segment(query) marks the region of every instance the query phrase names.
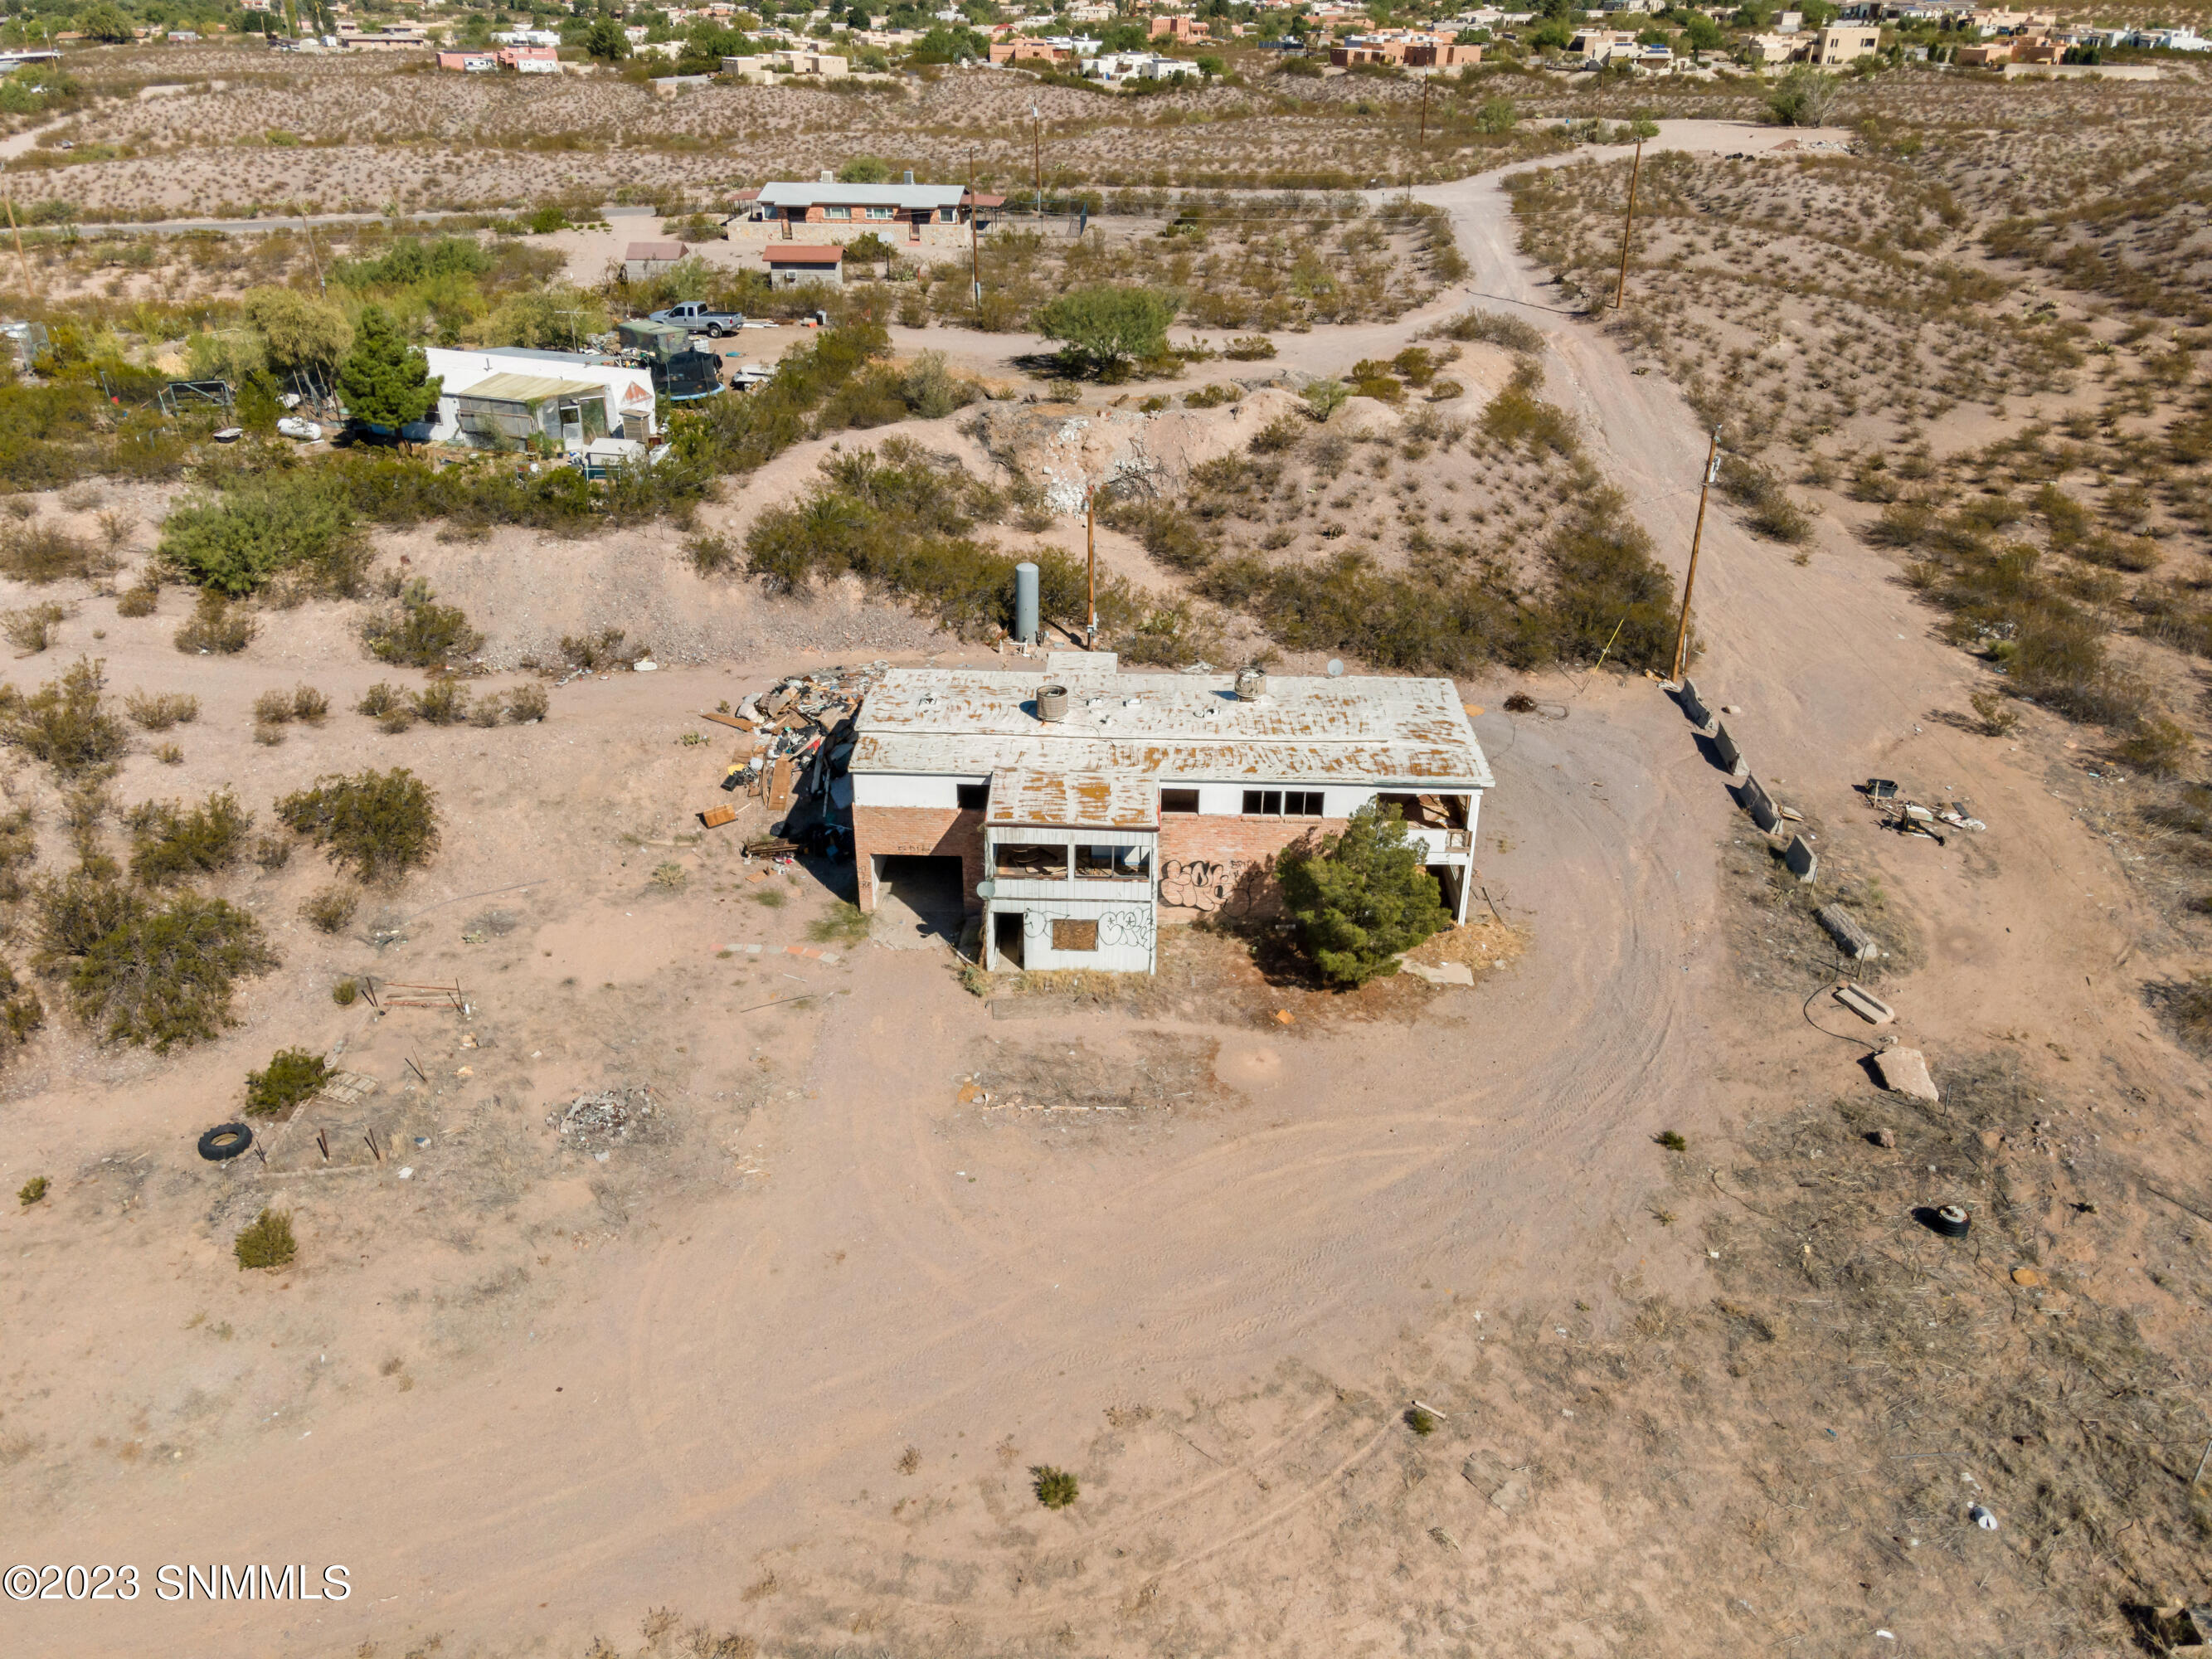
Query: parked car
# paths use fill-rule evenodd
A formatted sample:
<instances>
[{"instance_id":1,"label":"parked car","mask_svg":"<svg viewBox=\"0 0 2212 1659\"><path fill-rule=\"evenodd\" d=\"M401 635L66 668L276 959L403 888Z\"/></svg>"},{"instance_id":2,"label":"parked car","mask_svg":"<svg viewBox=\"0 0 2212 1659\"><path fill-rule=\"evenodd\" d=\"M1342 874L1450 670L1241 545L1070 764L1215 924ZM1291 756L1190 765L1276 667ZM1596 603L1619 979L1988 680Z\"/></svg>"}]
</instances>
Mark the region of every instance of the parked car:
<instances>
[{"instance_id":1,"label":"parked car","mask_svg":"<svg viewBox=\"0 0 2212 1659\"><path fill-rule=\"evenodd\" d=\"M683 327L715 337L735 332L743 326L745 319L742 314L716 312L704 301L690 301L649 313L649 320Z\"/></svg>"}]
</instances>

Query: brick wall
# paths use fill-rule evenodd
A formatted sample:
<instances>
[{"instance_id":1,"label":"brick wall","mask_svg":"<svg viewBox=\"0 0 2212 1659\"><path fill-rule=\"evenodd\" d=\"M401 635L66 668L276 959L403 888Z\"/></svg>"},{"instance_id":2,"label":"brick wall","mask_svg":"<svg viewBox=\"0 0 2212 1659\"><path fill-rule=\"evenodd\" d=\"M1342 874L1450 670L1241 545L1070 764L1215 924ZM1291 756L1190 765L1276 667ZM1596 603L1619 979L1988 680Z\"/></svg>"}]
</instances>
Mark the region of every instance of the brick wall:
<instances>
[{"instance_id":1,"label":"brick wall","mask_svg":"<svg viewBox=\"0 0 2212 1659\"><path fill-rule=\"evenodd\" d=\"M1204 914L1270 915L1280 907L1280 893L1273 878L1273 859L1284 848L1310 835L1317 841L1342 830L1346 820L1170 813L1161 816L1160 921L1185 922Z\"/></svg>"},{"instance_id":2,"label":"brick wall","mask_svg":"<svg viewBox=\"0 0 2212 1659\"><path fill-rule=\"evenodd\" d=\"M982 904L975 890L984 876L981 809L906 807L856 805L853 809L858 884L858 904L864 912L873 912L877 899L872 858L898 855L959 856L963 861L963 888L965 908L969 913L979 913Z\"/></svg>"}]
</instances>

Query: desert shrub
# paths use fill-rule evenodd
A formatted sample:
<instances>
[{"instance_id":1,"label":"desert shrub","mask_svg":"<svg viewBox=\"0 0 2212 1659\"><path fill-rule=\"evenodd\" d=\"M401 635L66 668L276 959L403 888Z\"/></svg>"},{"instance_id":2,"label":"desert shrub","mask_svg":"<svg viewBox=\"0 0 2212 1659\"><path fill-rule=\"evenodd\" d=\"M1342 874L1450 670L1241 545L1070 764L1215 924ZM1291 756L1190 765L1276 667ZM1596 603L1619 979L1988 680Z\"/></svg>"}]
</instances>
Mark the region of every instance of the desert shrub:
<instances>
[{"instance_id":1,"label":"desert shrub","mask_svg":"<svg viewBox=\"0 0 2212 1659\"><path fill-rule=\"evenodd\" d=\"M483 635L471 627L464 612L458 607L438 605L428 583L416 578L404 588L394 609L372 616L363 625L362 635L368 652L380 661L428 669L474 654L483 644Z\"/></svg>"},{"instance_id":2,"label":"desert shrub","mask_svg":"<svg viewBox=\"0 0 2212 1659\"><path fill-rule=\"evenodd\" d=\"M236 1023L230 1011L236 981L272 970L278 962L253 916L226 902L186 891L160 908L134 908L122 923L94 942L69 971L68 993L77 1017L109 1041L150 1047L158 1053L215 1037L222 1028Z\"/></svg>"},{"instance_id":3,"label":"desert shrub","mask_svg":"<svg viewBox=\"0 0 2212 1659\"><path fill-rule=\"evenodd\" d=\"M265 746L279 746L285 741L286 734L283 726L258 721L252 727L252 736L257 744Z\"/></svg>"},{"instance_id":4,"label":"desert shrub","mask_svg":"<svg viewBox=\"0 0 2212 1659\"><path fill-rule=\"evenodd\" d=\"M1541 355L1545 343L1541 332L1524 319L1497 313L1472 309L1426 331L1431 337L1462 342L1494 344L1526 356Z\"/></svg>"},{"instance_id":5,"label":"desert shrub","mask_svg":"<svg viewBox=\"0 0 2212 1659\"><path fill-rule=\"evenodd\" d=\"M1398 955L1451 924L1437 882L1422 866L1421 848L1407 840L1399 811L1370 804L1356 810L1345 830L1316 847L1293 845L1278 861L1279 879L1304 950L1325 981L1351 988L1398 971Z\"/></svg>"},{"instance_id":6,"label":"desert shrub","mask_svg":"<svg viewBox=\"0 0 2212 1659\"><path fill-rule=\"evenodd\" d=\"M293 701L289 694L273 689L261 694L253 702L252 713L257 723L267 725L282 725L292 718Z\"/></svg>"},{"instance_id":7,"label":"desert shrub","mask_svg":"<svg viewBox=\"0 0 2212 1659\"><path fill-rule=\"evenodd\" d=\"M290 713L293 719L309 724L319 725L328 716L330 705L327 696L314 688L301 684L295 687L290 699Z\"/></svg>"},{"instance_id":8,"label":"desert shrub","mask_svg":"<svg viewBox=\"0 0 2212 1659\"><path fill-rule=\"evenodd\" d=\"M36 585L67 579L85 580L108 573L117 568L113 558L46 520L33 520L0 527L0 574Z\"/></svg>"},{"instance_id":9,"label":"desert shrub","mask_svg":"<svg viewBox=\"0 0 2212 1659\"><path fill-rule=\"evenodd\" d=\"M610 668L624 668L648 654L649 647L643 644L626 644L626 631L617 628L605 627L593 635L564 635L561 642L562 655L573 666L590 672Z\"/></svg>"},{"instance_id":10,"label":"desert shrub","mask_svg":"<svg viewBox=\"0 0 2212 1659\"><path fill-rule=\"evenodd\" d=\"M1768 113L1774 122L1784 126L1814 127L1823 125L1841 84L1841 77L1802 64L1793 67L1766 94Z\"/></svg>"},{"instance_id":11,"label":"desert shrub","mask_svg":"<svg viewBox=\"0 0 2212 1659\"><path fill-rule=\"evenodd\" d=\"M1337 380L1323 379L1310 382L1302 393L1310 417L1316 422L1324 422L1353 394L1353 388Z\"/></svg>"},{"instance_id":12,"label":"desert shrub","mask_svg":"<svg viewBox=\"0 0 2212 1659\"><path fill-rule=\"evenodd\" d=\"M1179 306L1178 296L1147 288L1111 284L1085 287L1060 295L1036 310L1031 322L1038 334L1063 343L1062 358L1069 371L1107 377L1118 374L1129 361L1158 357L1165 350L1165 332Z\"/></svg>"},{"instance_id":13,"label":"desert shrub","mask_svg":"<svg viewBox=\"0 0 2212 1659\"><path fill-rule=\"evenodd\" d=\"M289 1212L281 1212L264 1207L253 1223L237 1235L233 1247L240 1271L273 1269L288 1266L295 1260L297 1246Z\"/></svg>"},{"instance_id":14,"label":"desert shrub","mask_svg":"<svg viewBox=\"0 0 2212 1659\"><path fill-rule=\"evenodd\" d=\"M20 1205L27 1208L42 1200L50 1190L50 1179L44 1176L31 1177L18 1191L17 1195Z\"/></svg>"},{"instance_id":15,"label":"desert shrub","mask_svg":"<svg viewBox=\"0 0 2212 1659\"><path fill-rule=\"evenodd\" d=\"M0 739L20 748L67 776L118 760L128 741L124 723L105 705L104 662L80 657L57 681L48 682L27 697L19 696L10 688L0 688Z\"/></svg>"},{"instance_id":16,"label":"desert shrub","mask_svg":"<svg viewBox=\"0 0 2212 1659\"><path fill-rule=\"evenodd\" d=\"M344 928L356 912L360 895L352 886L340 884L323 888L302 902L301 915L321 933L335 935Z\"/></svg>"},{"instance_id":17,"label":"desert shrub","mask_svg":"<svg viewBox=\"0 0 2212 1659\"><path fill-rule=\"evenodd\" d=\"M254 862L262 868L272 871L284 867L288 863L294 849L294 842L289 835L276 831L267 831L256 839L252 852Z\"/></svg>"},{"instance_id":18,"label":"desert shrub","mask_svg":"<svg viewBox=\"0 0 2212 1659\"><path fill-rule=\"evenodd\" d=\"M386 682L377 682L366 691L356 706L357 712L373 718L379 718L407 706L408 694L401 688Z\"/></svg>"},{"instance_id":19,"label":"desert shrub","mask_svg":"<svg viewBox=\"0 0 2212 1659\"><path fill-rule=\"evenodd\" d=\"M725 535L714 533L695 536L686 545L695 570L703 577L724 574L736 568L739 553Z\"/></svg>"},{"instance_id":20,"label":"desert shrub","mask_svg":"<svg viewBox=\"0 0 2212 1659\"><path fill-rule=\"evenodd\" d=\"M2189 729L2168 717L2154 714L2144 718L2115 748L2118 758L2141 769L2159 775L2170 775L2183 769L2194 754L2195 744Z\"/></svg>"},{"instance_id":21,"label":"desert shrub","mask_svg":"<svg viewBox=\"0 0 2212 1659\"><path fill-rule=\"evenodd\" d=\"M1184 395L1186 407L1195 409L1212 408L1237 401L1242 395L1241 388L1230 384L1214 383Z\"/></svg>"},{"instance_id":22,"label":"desert shrub","mask_svg":"<svg viewBox=\"0 0 2212 1659\"><path fill-rule=\"evenodd\" d=\"M1811 539L1811 519L1790 499L1780 478L1768 470L1733 454L1723 459L1717 479L1724 495L1746 509L1745 524L1756 533L1786 544L1801 544Z\"/></svg>"},{"instance_id":23,"label":"desert shrub","mask_svg":"<svg viewBox=\"0 0 2212 1659\"><path fill-rule=\"evenodd\" d=\"M135 844L131 870L134 879L146 886L157 886L231 867L241 854L254 818L227 788L210 794L202 805L187 810L176 802L143 804L131 815Z\"/></svg>"},{"instance_id":24,"label":"desert shrub","mask_svg":"<svg viewBox=\"0 0 2212 1659\"><path fill-rule=\"evenodd\" d=\"M33 933L36 944L33 963L43 972L64 971L103 939L141 916L148 907L145 899L121 883L80 872L64 879L42 881L33 889Z\"/></svg>"},{"instance_id":25,"label":"desert shrub","mask_svg":"<svg viewBox=\"0 0 2212 1659\"><path fill-rule=\"evenodd\" d=\"M37 841L32 810L27 806L0 815L0 902L12 903L23 897L27 890L23 872L37 860Z\"/></svg>"},{"instance_id":26,"label":"desert shrub","mask_svg":"<svg viewBox=\"0 0 2212 1659\"><path fill-rule=\"evenodd\" d=\"M431 724L442 726L463 723L469 716L470 695L465 686L453 679L435 680L411 697L410 707L416 716Z\"/></svg>"},{"instance_id":27,"label":"desert shrub","mask_svg":"<svg viewBox=\"0 0 2212 1659\"><path fill-rule=\"evenodd\" d=\"M1231 361L1247 362L1272 359L1278 354L1272 340L1264 335L1249 335L1232 339L1223 349L1222 356Z\"/></svg>"},{"instance_id":28,"label":"desert shrub","mask_svg":"<svg viewBox=\"0 0 2212 1659\"><path fill-rule=\"evenodd\" d=\"M245 650L258 633L258 624L244 607L228 602L221 592L212 588L203 591L196 605L193 615L175 633L174 642L179 651L204 654L235 654Z\"/></svg>"},{"instance_id":29,"label":"desert shrub","mask_svg":"<svg viewBox=\"0 0 2212 1659\"><path fill-rule=\"evenodd\" d=\"M1448 377L1439 376L1431 383L1426 394L1430 403L1450 401L1464 395L1466 388L1459 380Z\"/></svg>"},{"instance_id":30,"label":"desert shrub","mask_svg":"<svg viewBox=\"0 0 2212 1659\"><path fill-rule=\"evenodd\" d=\"M276 802L276 813L292 830L325 848L332 862L350 868L364 883L392 878L428 860L440 844L434 792L404 768L386 772L365 771L348 776L331 775L318 780L314 787L291 794Z\"/></svg>"},{"instance_id":31,"label":"desert shrub","mask_svg":"<svg viewBox=\"0 0 2212 1659\"><path fill-rule=\"evenodd\" d=\"M341 1007L350 1006L358 998L360 988L358 982L350 977L337 981L333 986L331 993L333 1003Z\"/></svg>"},{"instance_id":32,"label":"desert shrub","mask_svg":"<svg viewBox=\"0 0 2212 1659\"><path fill-rule=\"evenodd\" d=\"M1136 537L1150 555L1170 568L1188 572L1201 568L1214 558L1217 550L1212 539L1182 505L1171 501L1139 500L1115 504L1102 518L1109 526Z\"/></svg>"},{"instance_id":33,"label":"desert shrub","mask_svg":"<svg viewBox=\"0 0 2212 1659\"><path fill-rule=\"evenodd\" d=\"M125 591L117 597L118 615L125 617L140 617L154 614L158 607L160 588L157 582L143 582Z\"/></svg>"},{"instance_id":34,"label":"desert shrub","mask_svg":"<svg viewBox=\"0 0 2212 1659\"><path fill-rule=\"evenodd\" d=\"M1263 455L1280 453L1295 447L1305 435L1305 422L1296 415L1286 413L1278 416L1255 433L1248 446L1252 453Z\"/></svg>"},{"instance_id":35,"label":"desert shrub","mask_svg":"<svg viewBox=\"0 0 2212 1659\"><path fill-rule=\"evenodd\" d=\"M1970 694L1970 703L1976 714L1978 729L1984 735L1996 737L2006 735L2017 727L2021 715L2002 692L1984 689Z\"/></svg>"},{"instance_id":36,"label":"desert shrub","mask_svg":"<svg viewBox=\"0 0 2212 1659\"><path fill-rule=\"evenodd\" d=\"M195 585L234 599L251 594L280 574L297 570L322 590L347 596L357 592L370 555L352 502L317 469L243 479L216 493L197 493L179 504L164 521L157 555L166 568Z\"/></svg>"},{"instance_id":37,"label":"desert shrub","mask_svg":"<svg viewBox=\"0 0 2212 1659\"><path fill-rule=\"evenodd\" d=\"M11 965L0 961L0 1043L9 1048L20 1048L44 1024L45 1012L43 1003L34 992L20 983Z\"/></svg>"},{"instance_id":38,"label":"desert shrub","mask_svg":"<svg viewBox=\"0 0 2212 1659\"><path fill-rule=\"evenodd\" d=\"M507 708L509 720L515 724L526 724L544 720L548 714L550 700L544 688L536 685L517 686L508 693Z\"/></svg>"},{"instance_id":39,"label":"desert shrub","mask_svg":"<svg viewBox=\"0 0 2212 1659\"><path fill-rule=\"evenodd\" d=\"M1039 1503L1048 1509L1059 1510L1072 1506L1079 1498L1079 1480L1074 1474L1050 1466L1034 1466L1030 1471L1035 1492Z\"/></svg>"},{"instance_id":40,"label":"desert shrub","mask_svg":"<svg viewBox=\"0 0 2212 1659\"><path fill-rule=\"evenodd\" d=\"M1432 1435L1439 1425L1439 1420L1434 1413L1421 1406L1413 1405L1408 1407L1402 1414L1402 1420L1409 1430L1418 1437L1427 1437Z\"/></svg>"},{"instance_id":41,"label":"desert shrub","mask_svg":"<svg viewBox=\"0 0 2212 1659\"><path fill-rule=\"evenodd\" d=\"M200 710L198 698L192 695L178 693L152 694L135 690L125 699L125 712L132 721L147 731L166 731L177 725L195 721Z\"/></svg>"},{"instance_id":42,"label":"desert shrub","mask_svg":"<svg viewBox=\"0 0 2212 1659\"><path fill-rule=\"evenodd\" d=\"M21 657L42 653L52 642L53 631L68 614L63 606L50 601L17 610L0 612L0 630Z\"/></svg>"},{"instance_id":43,"label":"desert shrub","mask_svg":"<svg viewBox=\"0 0 2212 1659\"><path fill-rule=\"evenodd\" d=\"M951 373L943 352L931 350L920 353L899 376L898 389L907 411L918 419L939 419L981 399L984 390L975 380Z\"/></svg>"},{"instance_id":44,"label":"desert shrub","mask_svg":"<svg viewBox=\"0 0 2212 1659\"><path fill-rule=\"evenodd\" d=\"M495 695L478 698L470 706L467 716L469 723L479 728L492 728L501 723L504 711L501 700Z\"/></svg>"},{"instance_id":45,"label":"desert shrub","mask_svg":"<svg viewBox=\"0 0 2212 1659\"><path fill-rule=\"evenodd\" d=\"M1555 405L1536 398L1534 376L1516 373L1486 406L1480 421L1484 433L1500 446L1522 448L1532 457L1540 458L1547 453L1569 459L1579 453L1580 445L1573 418Z\"/></svg>"},{"instance_id":46,"label":"desert shrub","mask_svg":"<svg viewBox=\"0 0 2212 1659\"><path fill-rule=\"evenodd\" d=\"M278 1050L264 1069L247 1073L244 1109L249 1116L272 1116L285 1113L318 1092L331 1070L321 1055L302 1048Z\"/></svg>"}]
</instances>

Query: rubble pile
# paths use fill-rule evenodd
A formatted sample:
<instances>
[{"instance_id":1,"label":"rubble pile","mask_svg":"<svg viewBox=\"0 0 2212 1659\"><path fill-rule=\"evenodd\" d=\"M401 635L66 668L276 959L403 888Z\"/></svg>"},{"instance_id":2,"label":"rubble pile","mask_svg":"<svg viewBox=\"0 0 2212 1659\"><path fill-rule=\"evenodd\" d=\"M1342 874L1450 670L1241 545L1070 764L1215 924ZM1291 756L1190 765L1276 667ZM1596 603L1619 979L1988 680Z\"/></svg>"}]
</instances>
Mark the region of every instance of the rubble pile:
<instances>
[{"instance_id":1,"label":"rubble pile","mask_svg":"<svg viewBox=\"0 0 2212 1659\"><path fill-rule=\"evenodd\" d=\"M841 667L786 678L767 691L746 696L728 723L756 736L750 754L731 764L720 787L763 799L770 811L819 819L830 817L829 808L849 805L849 793L837 790L855 741L854 720L864 700L887 670L888 663L878 661L862 667Z\"/></svg>"},{"instance_id":2,"label":"rubble pile","mask_svg":"<svg viewBox=\"0 0 2212 1659\"><path fill-rule=\"evenodd\" d=\"M577 1097L561 1114L547 1115L548 1127L557 1126L561 1133L580 1146L625 1140L634 1127L641 1128L655 1110L651 1090L646 1087L598 1091Z\"/></svg>"}]
</instances>

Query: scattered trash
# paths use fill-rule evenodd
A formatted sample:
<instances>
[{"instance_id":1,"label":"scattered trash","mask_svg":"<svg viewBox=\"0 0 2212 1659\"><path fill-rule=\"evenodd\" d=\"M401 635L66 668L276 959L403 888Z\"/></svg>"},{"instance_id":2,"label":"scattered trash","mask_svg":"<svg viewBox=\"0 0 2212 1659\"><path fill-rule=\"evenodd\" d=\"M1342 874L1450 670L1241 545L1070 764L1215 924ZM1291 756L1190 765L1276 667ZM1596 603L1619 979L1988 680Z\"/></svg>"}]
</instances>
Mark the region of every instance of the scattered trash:
<instances>
[{"instance_id":1,"label":"scattered trash","mask_svg":"<svg viewBox=\"0 0 2212 1659\"><path fill-rule=\"evenodd\" d=\"M411 1166L407 1166L400 1169L398 1172L398 1177L402 1180L408 1180L412 1178L414 1171Z\"/></svg>"},{"instance_id":2,"label":"scattered trash","mask_svg":"<svg viewBox=\"0 0 2212 1659\"><path fill-rule=\"evenodd\" d=\"M1960 1206L1948 1205L1931 1210L1917 1212L1928 1226L1940 1236L1954 1238L1966 1237L1970 1231L1972 1223L1971 1213Z\"/></svg>"},{"instance_id":3,"label":"scattered trash","mask_svg":"<svg viewBox=\"0 0 2212 1659\"><path fill-rule=\"evenodd\" d=\"M627 1139L633 1128L641 1128L655 1110L651 1089L641 1087L632 1089L611 1089L579 1095L559 1115L549 1115L545 1121L578 1146L601 1141Z\"/></svg>"},{"instance_id":4,"label":"scattered trash","mask_svg":"<svg viewBox=\"0 0 2212 1659\"><path fill-rule=\"evenodd\" d=\"M229 1122L212 1127L198 1137L198 1152L204 1159L213 1162L225 1162L240 1156L252 1146L253 1140L252 1130L243 1122Z\"/></svg>"},{"instance_id":5,"label":"scattered trash","mask_svg":"<svg viewBox=\"0 0 2212 1659\"><path fill-rule=\"evenodd\" d=\"M1994 1513L1979 1504L1970 1506L1968 1515L1982 1530L1994 1531L1998 1528L1998 1521Z\"/></svg>"},{"instance_id":6,"label":"scattered trash","mask_svg":"<svg viewBox=\"0 0 2212 1659\"><path fill-rule=\"evenodd\" d=\"M1893 799L1897 795L1898 785L1893 779L1869 778L1864 787L1864 793L1876 801Z\"/></svg>"},{"instance_id":7,"label":"scattered trash","mask_svg":"<svg viewBox=\"0 0 2212 1659\"><path fill-rule=\"evenodd\" d=\"M1295 1016L1288 1010L1278 1009L1273 1017L1277 1024L1286 1026L1295 1024Z\"/></svg>"}]
</instances>

